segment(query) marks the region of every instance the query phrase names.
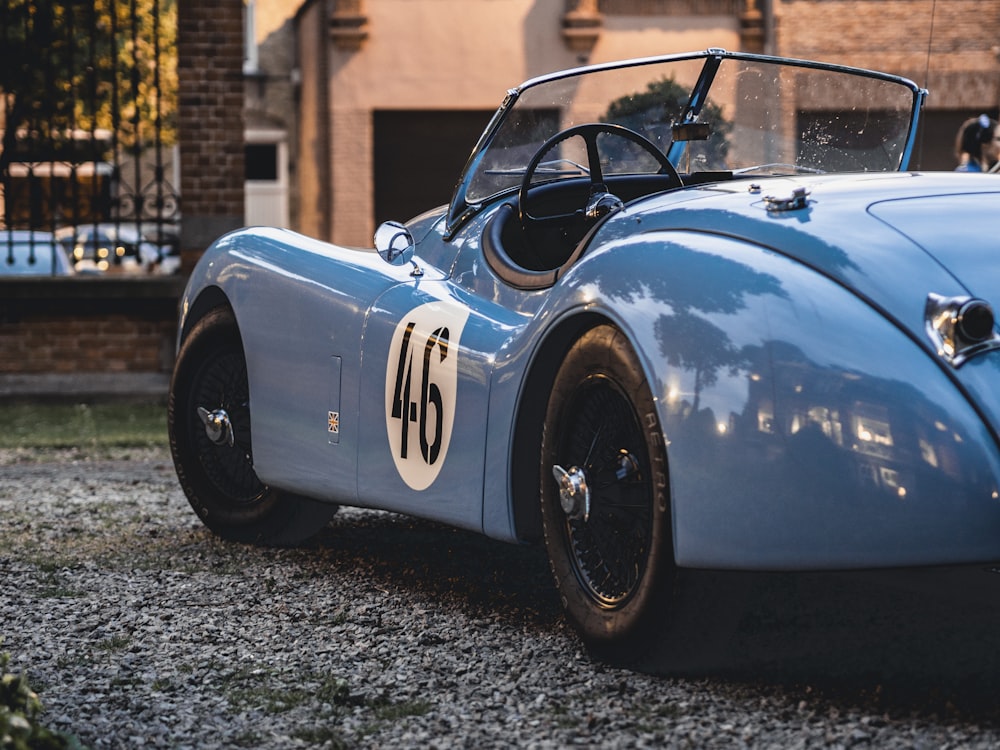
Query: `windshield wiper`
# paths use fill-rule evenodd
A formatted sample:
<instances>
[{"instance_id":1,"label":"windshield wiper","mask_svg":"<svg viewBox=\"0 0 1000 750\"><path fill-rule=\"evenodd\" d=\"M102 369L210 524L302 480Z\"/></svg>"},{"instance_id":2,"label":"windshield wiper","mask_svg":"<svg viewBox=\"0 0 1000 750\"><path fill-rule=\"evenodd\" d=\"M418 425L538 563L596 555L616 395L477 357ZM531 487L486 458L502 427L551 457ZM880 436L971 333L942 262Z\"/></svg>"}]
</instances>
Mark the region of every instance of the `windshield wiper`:
<instances>
[{"instance_id":1,"label":"windshield wiper","mask_svg":"<svg viewBox=\"0 0 1000 750\"><path fill-rule=\"evenodd\" d=\"M548 176L582 176L590 174L589 168L567 159L562 158L540 163L536 169L536 174ZM488 169L484 171L486 175L499 176L523 176L526 170L525 166L511 169ZM569 165L569 168L558 166L560 165Z\"/></svg>"},{"instance_id":2,"label":"windshield wiper","mask_svg":"<svg viewBox=\"0 0 1000 750\"><path fill-rule=\"evenodd\" d=\"M779 175L818 174L826 174L825 170L800 165L785 163L770 163L732 170L734 175L768 174Z\"/></svg>"}]
</instances>

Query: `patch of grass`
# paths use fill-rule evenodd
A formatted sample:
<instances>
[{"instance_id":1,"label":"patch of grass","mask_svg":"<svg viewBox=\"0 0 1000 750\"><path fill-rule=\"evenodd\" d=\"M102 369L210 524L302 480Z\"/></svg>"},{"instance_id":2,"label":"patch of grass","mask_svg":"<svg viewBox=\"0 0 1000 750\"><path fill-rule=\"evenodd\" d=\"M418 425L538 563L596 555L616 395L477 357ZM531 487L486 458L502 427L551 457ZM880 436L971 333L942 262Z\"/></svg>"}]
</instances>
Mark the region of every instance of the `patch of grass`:
<instances>
[{"instance_id":1,"label":"patch of grass","mask_svg":"<svg viewBox=\"0 0 1000 750\"><path fill-rule=\"evenodd\" d=\"M395 703L384 693L366 700L363 705L371 710L371 717L360 729L359 734L363 737L370 737L375 735L387 725L411 717L425 716L432 708L432 703L421 700L406 701Z\"/></svg>"},{"instance_id":2,"label":"patch of grass","mask_svg":"<svg viewBox=\"0 0 1000 750\"><path fill-rule=\"evenodd\" d=\"M568 708L564 705L560 703L553 703L550 710L556 726L559 728L566 729L574 727L578 725L578 718L570 714Z\"/></svg>"},{"instance_id":3,"label":"patch of grass","mask_svg":"<svg viewBox=\"0 0 1000 750\"><path fill-rule=\"evenodd\" d=\"M663 719L676 720L682 718L685 714L679 707L674 704L668 703L657 705L652 711L652 716L657 719Z\"/></svg>"},{"instance_id":4,"label":"patch of grass","mask_svg":"<svg viewBox=\"0 0 1000 750\"><path fill-rule=\"evenodd\" d=\"M84 593L63 584L57 572L53 570L41 570L38 582L39 586L38 592L38 596L42 598L54 598L58 599L67 598L80 598L84 596Z\"/></svg>"},{"instance_id":5,"label":"patch of grass","mask_svg":"<svg viewBox=\"0 0 1000 750\"><path fill-rule=\"evenodd\" d=\"M127 691L144 684L144 681L142 677L138 675L131 675L127 676L116 676L111 679L108 686L115 688L122 688Z\"/></svg>"},{"instance_id":6,"label":"patch of grass","mask_svg":"<svg viewBox=\"0 0 1000 750\"><path fill-rule=\"evenodd\" d=\"M255 748L260 747L262 743L262 739L260 734L253 730L248 730L233 739L234 746L238 747Z\"/></svg>"},{"instance_id":7,"label":"patch of grass","mask_svg":"<svg viewBox=\"0 0 1000 750\"><path fill-rule=\"evenodd\" d=\"M368 718L359 729L360 736L372 736L389 724L413 717L424 716L434 708L430 702L421 700L394 702L384 693L372 696L352 692L346 679L329 674L307 673L300 675L294 685L290 685L266 668L242 668L224 677L221 689L232 707L239 711L256 710L266 714L278 715L303 706L324 706L321 711L314 712L314 719L327 722L296 728L292 736L311 745L335 748L350 747L351 743L344 739L338 721L352 711L359 711Z\"/></svg>"},{"instance_id":8,"label":"patch of grass","mask_svg":"<svg viewBox=\"0 0 1000 750\"><path fill-rule=\"evenodd\" d=\"M62 404L58 403L15 403L0 405L0 449L27 448L62 448L85 447L99 448L122 447L154 447L167 445L166 408L161 404L139 403Z\"/></svg>"},{"instance_id":9,"label":"patch of grass","mask_svg":"<svg viewBox=\"0 0 1000 750\"><path fill-rule=\"evenodd\" d=\"M124 635L114 635L99 642L96 647L101 650L112 652L120 651L126 648L131 642L131 637Z\"/></svg>"},{"instance_id":10,"label":"patch of grass","mask_svg":"<svg viewBox=\"0 0 1000 750\"><path fill-rule=\"evenodd\" d=\"M285 712L311 701L318 701L336 706L343 706L352 701L347 682L343 679L332 676L322 676L312 679L307 676L298 687L272 687L267 678L250 680L247 674L238 674L232 679L240 685L226 692L231 703L240 707L256 707L273 714Z\"/></svg>"},{"instance_id":11,"label":"patch of grass","mask_svg":"<svg viewBox=\"0 0 1000 750\"><path fill-rule=\"evenodd\" d=\"M59 669L71 669L79 667L84 667L92 663L93 660L91 655L82 651L79 651L67 654L57 657L56 664Z\"/></svg>"},{"instance_id":12,"label":"patch of grass","mask_svg":"<svg viewBox=\"0 0 1000 750\"><path fill-rule=\"evenodd\" d=\"M431 703L421 700L387 704L378 706L375 711L375 715L378 720L392 722L404 718L416 716L422 716L428 713L431 708Z\"/></svg>"}]
</instances>

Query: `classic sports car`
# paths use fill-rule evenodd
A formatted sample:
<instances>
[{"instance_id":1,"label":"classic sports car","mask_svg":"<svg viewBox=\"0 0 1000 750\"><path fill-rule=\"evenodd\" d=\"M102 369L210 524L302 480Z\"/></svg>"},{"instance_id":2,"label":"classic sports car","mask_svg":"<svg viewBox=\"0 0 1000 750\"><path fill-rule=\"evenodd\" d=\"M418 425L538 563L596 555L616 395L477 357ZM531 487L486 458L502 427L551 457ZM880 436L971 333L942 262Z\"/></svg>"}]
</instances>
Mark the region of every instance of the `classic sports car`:
<instances>
[{"instance_id":1,"label":"classic sports car","mask_svg":"<svg viewBox=\"0 0 1000 750\"><path fill-rule=\"evenodd\" d=\"M849 67L714 50L595 66L538 77L510 91L469 158L449 205L377 230L374 251L339 247L280 229L250 228L222 237L203 255L184 295L169 409L170 441L180 483L203 522L224 538L274 544L294 543L324 527L339 504L380 508L435 520L513 542L544 542L568 617L591 646L632 649L655 637L681 568L788 570L951 564L1000 560L1000 342L988 299L1000 296L1000 266L986 255L1000 233L1000 178L989 175L906 173L925 92L904 78Z\"/></svg>"}]
</instances>

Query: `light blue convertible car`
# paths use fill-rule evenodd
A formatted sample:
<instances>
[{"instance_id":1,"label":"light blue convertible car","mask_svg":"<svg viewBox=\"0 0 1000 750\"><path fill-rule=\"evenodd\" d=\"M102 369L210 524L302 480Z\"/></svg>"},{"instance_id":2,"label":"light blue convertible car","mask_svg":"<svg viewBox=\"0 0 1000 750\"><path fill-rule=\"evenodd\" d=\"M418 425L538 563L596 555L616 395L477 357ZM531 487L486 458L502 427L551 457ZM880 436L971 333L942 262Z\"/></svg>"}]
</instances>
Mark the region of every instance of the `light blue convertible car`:
<instances>
[{"instance_id":1,"label":"light blue convertible car","mask_svg":"<svg viewBox=\"0 0 1000 750\"><path fill-rule=\"evenodd\" d=\"M1000 265L992 256L1000 236L1000 176L906 172L925 92L907 79L847 67L714 50L589 67L536 78L509 92L470 157L449 205L377 230L373 250L340 247L279 229L245 229L220 238L201 258L184 296L169 408L170 440L180 483L204 524L226 539L291 544L323 528L339 504L374 507L432 519L510 542L544 542L568 617L591 647L634 650L656 635L682 569L814 570L1000 561L1000 340L989 300L1000 296Z\"/></svg>"}]
</instances>

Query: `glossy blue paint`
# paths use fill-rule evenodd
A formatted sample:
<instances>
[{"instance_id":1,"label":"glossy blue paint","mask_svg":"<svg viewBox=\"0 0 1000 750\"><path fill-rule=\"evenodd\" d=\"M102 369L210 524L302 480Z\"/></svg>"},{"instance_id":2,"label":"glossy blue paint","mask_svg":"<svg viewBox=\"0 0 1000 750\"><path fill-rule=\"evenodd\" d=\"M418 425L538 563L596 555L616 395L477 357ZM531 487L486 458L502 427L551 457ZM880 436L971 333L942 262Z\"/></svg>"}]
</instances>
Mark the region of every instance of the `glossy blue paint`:
<instances>
[{"instance_id":1,"label":"glossy blue paint","mask_svg":"<svg viewBox=\"0 0 1000 750\"><path fill-rule=\"evenodd\" d=\"M928 252L862 210L877 197L916 190L914 179L847 182L830 178L808 178L812 205L798 216L776 218L740 183L648 199L609 221L590 250L554 289L526 292L510 288L483 261L478 237L491 212L484 212L448 243L431 220L415 257L427 273L418 280L369 253L326 246L282 231L256 230L225 238L209 253L191 287L214 284L229 296L244 333L250 371L257 471L270 484L328 500L381 507L439 520L506 539L516 539L511 503L511 447L526 372L543 349L548 329L574 315L599 314L623 328L644 361L659 403L668 449L678 563L706 567L846 567L970 561L1000 557L1000 508L994 496L1000 471L994 437L977 412L1000 414L989 386L995 359L985 359L957 374L935 360L920 331L925 288L952 294L963 289ZM391 462L385 399L390 338L408 312L436 299L469 311L461 342L452 442L435 482L418 492L408 488ZM340 414L339 443L327 440L325 416L336 399ZM837 217L849 213L863 218L834 232ZM776 191L804 182L797 178L768 185ZM962 512L940 514L957 496ZM336 367L340 365L337 399L330 393ZM982 397L974 406L957 386ZM431 266L428 257L451 267L446 271Z\"/></svg>"},{"instance_id":2,"label":"glossy blue paint","mask_svg":"<svg viewBox=\"0 0 1000 750\"><path fill-rule=\"evenodd\" d=\"M357 476L361 343L366 312L379 296L395 285L412 283L409 267L389 267L374 252L334 247L284 230L248 229L224 237L208 250L189 283L186 299L191 299L206 285L220 288L236 313L247 357L253 422L255 468L263 481L314 497L348 503L357 501ZM340 414L339 442L331 444L327 437L327 414L337 400ZM425 263L425 282L444 278L444 274ZM339 375L340 389L336 399L331 390Z\"/></svg>"},{"instance_id":3,"label":"glossy blue paint","mask_svg":"<svg viewBox=\"0 0 1000 750\"><path fill-rule=\"evenodd\" d=\"M453 203L410 221L419 278L408 265L390 266L371 251L338 247L283 230L247 229L222 238L208 250L192 276L183 303L182 336L200 299L226 299L236 315L247 356L256 472L274 487L326 500L394 510L517 541L514 490L530 494L545 469L515 436L532 441L547 394L540 394L576 326L607 320L621 329L636 351L657 404L669 466L675 556L681 565L728 568L822 569L1000 560L1000 353L977 356L957 370L938 357L923 328L927 295L975 295L1000 304L1000 267L988 259L1000 230L1000 176L878 172L824 176L808 163L775 165L778 175L737 178L720 172L717 181L640 198L604 221L589 238L586 250L550 288L524 290L497 275L484 258L483 232L521 174L501 161L487 168L481 152L471 158ZM516 163L531 140L492 143L507 113L551 81L567 96L576 91L572 72L533 81L514 91L479 143ZM923 94L907 81L799 61L802 67L899 88L898 112L919 106ZM754 72L772 70L770 58L715 52L677 57L687 68L706 59ZM905 160L915 128L888 117L887 135ZM769 91L763 76L744 101L751 118L761 116L755 95ZM774 200L807 191L802 206L777 212ZM708 107L710 75L700 76L694 100ZM571 180L583 172L552 170L550 178ZM483 203L465 202L475 178L478 192ZM748 139L754 148L758 121L751 119ZM837 162L835 153L815 156L820 164ZM330 435L331 411L337 413L337 437ZM855 160L865 157L864 144L853 144ZM666 59L638 63L653 70Z\"/></svg>"},{"instance_id":4,"label":"glossy blue paint","mask_svg":"<svg viewBox=\"0 0 1000 750\"><path fill-rule=\"evenodd\" d=\"M949 173L944 175L920 176L920 184L926 183L919 195L881 196L869 207L868 212L923 249L954 276L969 293L1000 305L1000 265L992 261L1000 252L1000 174L975 174L976 180L964 179L961 173ZM975 189L983 192L970 192Z\"/></svg>"},{"instance_id":5,"label":"glossy blue paint","mask_svg":"<svg viewBox=\"0 0 1000 750\"><path fill-rule=\"evenodd\" d=\"M483 304L444 281L420 282L394 287L381 297L367 316L361 377L358 474L360 503L443 521L482 532L482 505L487 426L491 417L489 406L494 356L508 335L510 312ZM441 356L441 345L434 346L415 330L407 349L408 360L398 365L399 345L393 345L393 333L415 319L414 312L430 304L428 330L445 331L449 343L445 360ZM413 489L391 459L399 456L400 446L390 445L390 436L402 431L408 435L408 459L420 465L430 464L438 472L430 485ZM457 382L454 392L428 369L448 359L457 363ZM394 415L387 401L387 387L390 392L398 381L400 392L411 384L410 396L401 399L412 416ZM444 429L448 439L434 460L421 455L421 439L433 445ZM441 388L437 403L431 403L423 377ZM439 428L433 425L442 409L453 410L453 427L446 418Z\"/></svg>"},{"instance_id":6,"label":"glossy blue paint","mask_svg":"<svg viewBox=\"0 0 1000 750\"><path fill-rule=\"evenodd\" d=\"M677 561L687 566L757 568L844 568L995 559L1000 552L1000 502L996 501L1000 461L992 433L955 386L954 376L904 332L851 292L783 255L730 238L683 232L647 234L600 250L589 263L613 266L624 255L643 268L671 268L678 272L616 279L609 268L581 266L565 280L569 286L592 274L596 295L626 330L646 363L667 439Z\"/></svg>"},{"instance_id":7,"label":"glossy blue paint","mask_svg":"<svg viewBox=\"0 0 1000 750\"><path fill-rule=\"evenodd\" d=\"M735 181L651 198L632 206L608 223L594 241L600 243L661 229L682 229L745 239L791 257L850 289L922 339L926 297L931 291L948 296L964 293L965 287L942 267L944 247L954 242L942 236L934 247L917 244L870 213L868 208L929 195L939 196L962 195L985 186L980 174L975 182L959 175L900 174L842 175ZM798 186L810 191L808 209L783 213L767 211L764 197L789 195ZM950 226L937 207L926 221ZM979 223L972 222L956 232L978 233Z\"/></svg>"}]
</instances>

